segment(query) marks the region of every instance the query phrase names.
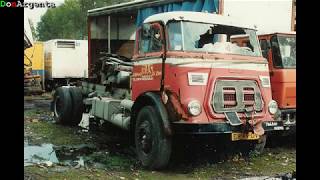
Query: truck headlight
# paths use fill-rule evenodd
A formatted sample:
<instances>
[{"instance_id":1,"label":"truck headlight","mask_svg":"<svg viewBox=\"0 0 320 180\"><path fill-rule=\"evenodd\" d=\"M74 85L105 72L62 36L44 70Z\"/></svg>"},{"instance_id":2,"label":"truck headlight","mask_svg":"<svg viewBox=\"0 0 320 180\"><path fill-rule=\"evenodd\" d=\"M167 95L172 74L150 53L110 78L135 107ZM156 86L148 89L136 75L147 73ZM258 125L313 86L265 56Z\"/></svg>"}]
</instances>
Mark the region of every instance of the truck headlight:
<instances>
[{"instance_id":1,"label":"truck headlight","mask_svg":"<svg viewBox=\"0 0 320 180\"><path fill-rule=\"evenodd\" d=\"M268 105L268 109L271 114L275 114L276 113L278 109L278 105L276 101L272 100L271 100Z\"/></svg>"},{"instance_id":2,"label":"truck headlight","mask_svg":"<svg viewBox=\"0 0 320 180\"><path fill-rule=\"evenodd\" d=\"M200 101L194 100L193 100L189 102L188 105L188 110L190 114L194 116L198 116L201 112L201 106L199 102Z\"/></svg>"}]
</instances>

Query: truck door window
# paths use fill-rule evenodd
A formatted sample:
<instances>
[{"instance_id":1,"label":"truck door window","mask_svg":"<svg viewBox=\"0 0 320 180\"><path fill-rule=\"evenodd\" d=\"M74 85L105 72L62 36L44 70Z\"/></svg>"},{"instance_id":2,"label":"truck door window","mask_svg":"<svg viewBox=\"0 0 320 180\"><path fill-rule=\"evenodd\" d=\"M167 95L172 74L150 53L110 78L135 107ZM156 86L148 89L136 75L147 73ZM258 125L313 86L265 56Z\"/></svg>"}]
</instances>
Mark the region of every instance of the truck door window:
<instances>
[{"instance_id":1,"label":"truck door window","mask_svg":"<svg viewBox=\"0 0 320 180\"><path fill-rule=\"evenodd\" d=\"M152 52L158 52L162 50L162 43L161 26L158 24L154 24L150 26L149 25L149 29L148 26L144 26L140 32L140 36L139 53L142 54Z\"/></svg>"},{"instance_id":2,"label":"truck door window","mask_svg":"<svg viewBox=\"0 0 320 180\"><path fill-rule=\"evenodd\" d=\"M262 52L263 57L268 59L268 49L269 51L268 43L266 39L261 39L260 42L260 44Z\"/></svg>"}]
</instances>

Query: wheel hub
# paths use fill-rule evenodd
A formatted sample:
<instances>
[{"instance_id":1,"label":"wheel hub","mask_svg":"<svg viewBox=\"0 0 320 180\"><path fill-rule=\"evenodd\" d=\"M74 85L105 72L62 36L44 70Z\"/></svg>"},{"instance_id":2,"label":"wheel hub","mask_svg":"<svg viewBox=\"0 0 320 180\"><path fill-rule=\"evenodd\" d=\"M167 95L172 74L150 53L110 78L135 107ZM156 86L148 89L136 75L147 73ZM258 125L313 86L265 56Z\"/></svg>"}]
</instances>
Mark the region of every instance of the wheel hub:
<instances>
[{"instance_id":1,"label":"wheel hub","mask_svg":"<svg viewBox=\"0 0 320 180\"><path fill-rule=\"evenodd\" d=\"M145 121L146 122L142 123L139 129L139 137L138 141L143 152L147 154L151 152L152 146L152 139L151 134L150 125L149 123Z\"/></svg>"}]
</instances>

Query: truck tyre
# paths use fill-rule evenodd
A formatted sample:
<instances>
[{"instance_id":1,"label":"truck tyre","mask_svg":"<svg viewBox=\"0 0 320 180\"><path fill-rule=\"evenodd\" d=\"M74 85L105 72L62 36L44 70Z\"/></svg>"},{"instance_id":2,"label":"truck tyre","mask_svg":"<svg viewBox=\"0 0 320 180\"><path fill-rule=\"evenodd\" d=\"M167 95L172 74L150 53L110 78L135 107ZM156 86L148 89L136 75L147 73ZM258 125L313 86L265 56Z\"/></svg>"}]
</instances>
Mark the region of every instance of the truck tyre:
<instances>
[{"instance_id":1,"label":"truck tyre","mask_svg":"<svg viewBox=\"0 0 320 180\"><path fill-rule=\"evenodd\" d=\"M70 89L69 87L70 93L70 94L72 102L72 116L69 124L73 126L75 126L79 124L82 118L84 104L83 103L82 92L80 88L76 87L71 87Z\"/></svg>"},{"instance_id":2,"label":"truck tyre","mask_svg":"<svg viewBox=\"0 0 320 180\"><path fill-rule=\"evenodd\" d=\"M159 120L160 115L153 106L145 106L139 111L136 122L135 131L135 142L137 155L143 166L149 169L160 169L165 167L168 163L170 158L171 152L171 138L165 136L163 126L160 119Z\"/></svg>"},{"instance_id":3,"label":"truck tyre","mask_svg":"<svg viewBox=\"0 0 320 180\"><path fill-rule=\"evenodd\" d=\"M53 107L54 117L57 123L65 125L67 125L70 120L72 116L72 102L70 94L69 88L66 88L60 87L55 90L54 95Z\"/></svg>"}]
</instances>

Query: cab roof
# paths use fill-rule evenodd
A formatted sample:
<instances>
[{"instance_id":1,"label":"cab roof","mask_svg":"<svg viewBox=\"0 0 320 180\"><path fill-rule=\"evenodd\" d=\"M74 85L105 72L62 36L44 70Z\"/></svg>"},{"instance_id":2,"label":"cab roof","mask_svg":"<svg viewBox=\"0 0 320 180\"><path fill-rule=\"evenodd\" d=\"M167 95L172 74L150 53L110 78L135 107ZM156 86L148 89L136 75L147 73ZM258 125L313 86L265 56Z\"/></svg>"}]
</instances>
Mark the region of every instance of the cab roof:
<instances>
[{"instance_id":1,"label":"cab roof","mask_svg":"<svg viewBox=\"0 0 320 180\"><path fill-rule=\"evenodd\" d=\"M172 12L169 12L156 14L149 17L144 20L144 23L147 23L161 21L166 24L167 22L171 20L175 20L179 21L180 20L187 21L204 23L213 24L217 24L231 26L249 29L256 29L253 25L242 23L241 20L235 18L209 13L200 12L180 11L176 11Z\"/></svg>"},{"instance_id":2,"label":"cab roof","mask_svg":"<svg viewBox=\"0 0 320 180\"><path fill-rule=\"evenodd\" d=\"M289 32L274 32L262 33L258 33L258 36L273 35L277 34L284 35L296 35L296 32L295 31L291 31Z\"/></svg>"}]
</instances>

